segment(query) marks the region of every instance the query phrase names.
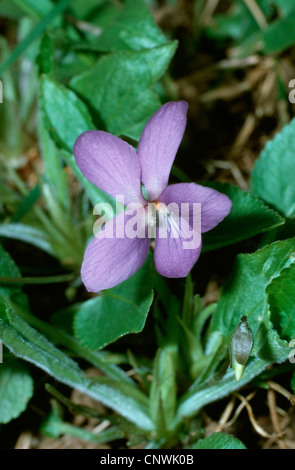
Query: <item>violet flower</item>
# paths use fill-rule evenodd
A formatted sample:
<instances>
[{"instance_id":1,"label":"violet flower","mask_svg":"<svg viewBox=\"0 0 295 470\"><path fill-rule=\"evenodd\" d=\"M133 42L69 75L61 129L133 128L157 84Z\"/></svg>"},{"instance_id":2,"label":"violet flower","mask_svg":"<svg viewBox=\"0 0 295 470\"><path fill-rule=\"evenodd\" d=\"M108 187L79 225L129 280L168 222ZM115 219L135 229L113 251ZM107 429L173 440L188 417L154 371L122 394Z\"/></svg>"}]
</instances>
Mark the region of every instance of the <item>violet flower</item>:
<instances>
[{"instance_id":1,"label":"violet flower","mask_svg":"<svg viewBox=\"0 0 295 470\"><path fill-rule=\"evenodd\" d=\"M201 204L201 215L200 232L207 232L221 222L231 211L231 202L227 196L207 187L191 183L181 183L167 186L171 168L184 133L188 104L183 101L166 103L153 115L144 128L136 150L123 140L104 131L92 130L82 133L76 140L73 152L78 166L87 179L102 190L115 198L119 195L124 195L125 204L136 203L145 209L150 202L156 207L157 220L143 220L144 226L155 225L154 259L157 271L163 276L173 278L186 277L199 257L201 250L201 235L197 245L190 249L184 249L184 236L174 236L175 228L179 224L173 211L161 212L161 207L173 203L179 206L183 203L189 204L189 226L191 225L193 203ZM97 292L114 286L126 280L139 270L147 258L151 239L147 235L130 238L123 232L123 238L116 238L113 225L125 228L131 215L123 211L107 223L89 244L85 253L81 271L82 280L88 291ZM166 220L168 229L166 238L159 236L159 215ZM148 202L142 195L142 183L148 194Z\"/></svg>"}]
</instances>

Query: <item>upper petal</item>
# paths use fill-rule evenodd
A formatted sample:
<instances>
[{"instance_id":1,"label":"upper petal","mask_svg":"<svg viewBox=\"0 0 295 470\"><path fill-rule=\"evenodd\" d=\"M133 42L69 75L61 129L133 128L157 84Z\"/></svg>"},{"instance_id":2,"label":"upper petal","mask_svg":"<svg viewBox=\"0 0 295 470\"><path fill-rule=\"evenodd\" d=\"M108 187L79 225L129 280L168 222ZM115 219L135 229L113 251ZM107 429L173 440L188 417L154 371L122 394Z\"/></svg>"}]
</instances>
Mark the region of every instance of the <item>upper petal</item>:
<instances>
[{"instance_id":1,"label":"upper petal","mask_svg":"<svg viewBox=\"0 0 295 470\"><path fill-rule=\"evenodd\" d=\"M107 132L95 130L91 130L83 133L78 137L74 145L73 153L79 168L87 179L101 189L115 198L118 196L124 196L126 205L132 202L144 202L141 193L141 186L140 175L141 173L140 162L133 147L121 139Z\"/></svg>"},{"instance_id":2,"label":"upper petal","mask_svg":"<svg viewBox=\"0 0 295 470\"><path fill-rule=\"evenodd\" d=\"M149 194L150 200L155 200L167 186L170 171L184 132L186 124L186 117L188 105L185 101L178 101L176 102L169 102L163 105L151 118L146 125L141 136L137 149L137 153L140 159L142 171L142 181Z\"/></svg>"},{"instance_id":3,"label":"upper petal","mask_svg":"<svg viewBox=\"0 0 295 470\"><path fill-rule=\"evenodd\" d=\"M209 231L221 222L230 212L232 205L231 200L225 195L211 188L193 183L179 183L167 187L160 196L158 200L168 205L172 202L177 204L181 210L181 203L189 203L190 225L197 224L198 220L193 220L193 203L201 203L201 232L203 233ZM198 211L195 212L198 216Z\"/></svg>"},{"instance_id":4,"label":"upper petal","mask_svg":"<svg viewBox=\"0 0 295 470\"><path fill-rule=\"evenodd\" d=\"M82 280L88 291L96 292L116 286L130 277L139 270L144 263L148 255L150 240L147 238L138 238L140 237L127 238L125 228L131 217L122 212L117 216L106 223L104 229L100 231L90 243L86 249L82 265L81 272Z\"/></svg>"}]
</instances>

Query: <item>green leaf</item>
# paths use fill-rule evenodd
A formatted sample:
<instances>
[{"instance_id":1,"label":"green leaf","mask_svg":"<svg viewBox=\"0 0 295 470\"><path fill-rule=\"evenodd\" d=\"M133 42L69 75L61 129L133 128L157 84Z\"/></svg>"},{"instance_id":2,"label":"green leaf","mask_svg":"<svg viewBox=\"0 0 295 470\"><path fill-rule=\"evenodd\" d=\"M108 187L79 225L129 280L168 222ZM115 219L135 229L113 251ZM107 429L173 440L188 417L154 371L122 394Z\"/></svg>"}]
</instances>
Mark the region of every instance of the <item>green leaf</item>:
<instances>
[{"instance_id":1,"label":"green leaf","mask_svg":"<svg viewBox=\"0 0 295 470\"><path fill-rule=\"evenodd\" d=\"M6 363L0 364L0 423L6 423L16 418L26 409L27 405L33 394L33 380L28 369L28 367L18 360L10 360L8 359Z\"/></svg>"},{"instance_id":2,"label":"green leaf","mask_svg":"<svg viewBox=\"0 0 295 470\"><path fill-rule=\"evenodd\" d=\"M3 276L16 277L20 276L20 272L18 268L10 256L4 249L0 244L0 275ZM13 295L19 292L21 288L17 287L8 287L0 284L0 295L8 296Z\"/></svg>"},{"instance_id":3,"label":"green leaf","mask_svg":"<svg viewBox=\"0 0 295 470\"><path fill-rule=\"evenodd\" d=\"M36 60L39 70L39 74L49 74L53 71L54 65L54 46L53 42L48 34L44 34L40 46L40 48L38 56Z\"/></svg>"},{"instance_id":4,"label":"green leaf","mask_svg":"<svg viewBox=\"0 0 295 470\"><path fill-rule=\"evenodd\" d=\"M224 14L215 14L213 24L207 29L207 33L211 36L218 39L222 39L230 37L236 44L240 44L243 40L259 30L259 28L245 4L241 1L233 1L230 9Z\"/></svg>"},{"instance_id":5,"label":"green leaf","mask_svg":"<svg viewBox=\"0 0 295 470\"><path fill-rule=\"evenodd\" d=\"M63 164L61 157L43 122L42 116L40 116L39 123L39 138L44 166L44 176L46 180L50 185L59 204L64 208L69 208L69 203L68 184L66 172L64 171Z\"/></svg>"},{"instance_id":6,"label":"green leaf","mask_svg":"<svg viewBox=\"0 0 295 470\"><path fill-rule=\"evenodd\" d=\"M105 9L108 13L110 9L113 13L115 2L111 2L108 0L88 0L86 2L79 0L74 0L71 5L71 12L78 18L82 20L89 21L89 18L91 18L91 23L97 24L97 21L101 20L101 16L104 20L105 13Z\"/></svg>"},{"instance_id":7,"label":"green leaf","mask_svg":"<svg viewBox=\"0 0 295 470\"><path fill-rule=\"evenodd\" d=\"M273 327L271 320L266 289L273 279L278 276L283 269L293 263L293 255L295 248L295 239L275 242L252 254L238 255L231 275L225 285L215 313L212 319L209 329L209 337L207 345L207 355L218 341L227 344L230 336L239 322L242 316L246 316L254 338L254 346L251 354L272 362L283 362L288 356L288 344L280 338L277 331Z\"/></svg>"},{"instance_id":8,"label":"green leaf","mask_svg":"<svg viewBox=\"0 0 295 470\"><path fill-rule=\"evenodd\" d=\"M156 424L159 432L164 431L168 429L175 415L177 398L177 392L175 372L175 360L176 356L174 348L169 346L158 350L155 359L153 375L153 379L150 392L150 409L153 420Z\"/></svg>"},{"instance_id":9,"label":"green leaf","mask_svg":"<svg viewBox=\"0 0 295 470\"><path fill-rule=\"evenodd\" d=\"M231 38L234 42L235 45L241 45L256 37L261 31L260 26L248 6L244 0L232 0L230 8L225 14L217 14L214 16L214 20L207 30L208 34L218 39L222 39ZM274 12L273 6L269 0L256 0L257 6L262 12L267 20Z\"/></svg>"},{"instance_id":10,"label":"green leaf","mask_svg":"<svg viewBox=\"0 0 295 470\"><path fill-rule=\"evenodd\" d=\"M294 156L295 150L295 118L290 123L283 128L275 137L272 141L269 141L256 162L251 175L251 188L254 194L284 214L285 216L290 218L295 217L295 187L294 183L295 165L295 160Z\"/></svg>"},{"instance_id":11,"label":"green leaf","mask_svg":"<svg viewBox=\"0 0 295 470\"><path fill-rule=\"evenodd\" d=\"M137 141L147 121L161 105L158 97L151 87L161 77L168 66L176 48L176 41L164 45L141 51L121 51L101 57L93 69L73 79L71 83L72 88L99 114L106 126L106 130L116 135L127 135Z\"/></svg>"},{"instance_id":12,"label":"green leaf","mask_svg":"<svg viewBox=\"0 0 295 470\"><path fill-rule=\"evenodd\" d=\"M254 338L254 345L251 355L256 356L268 362L282 362L288 357L288 344L280 338L278 333L273 327L271 320L266 291L267 286L273 278L279 275L282 269L292 263L292 256L295 246L295 239L275 243L257 251L256 253L238 256L231 275L225 285L215 313L212 318L207 336L204 359L208 363L203 364L201 373L192 386L192 390L196 391L213 375L222 360L227 356L230 337L238 324L242 316L246 315Z\"/></svg>"},{"instance_id":13,"label":"green leaf","mask_svg":"<svg viewBox=\"0 0 295 470\"><path fill-rule=\"evenodd\" d=\"M65 149L64 155L66 162L70 167L75 175L80 181L86 190L93 203L106 202L113 207L115 206L114 199L102 191L86 179L79 169L72 154L72 150L76 139L83 132L94 128L90 115L86 106L76 95L74 92L57 83L46 75L41 78L41 89L40 93L41 111L43 115L48 129L56 142ZM106 216L112 217L113 213L108 213Z\"/></svg>"},{"instance_id":14,"label":"green leaf","mask_svg":"<svg viewBox=\"0 0 295 470\"><path fill-rule=\"evenodd\" d=\"M268 367L270 363L260 359L252 358L246 367L240 382L237 382L234 373L233 369L228 369L225 375L219 380L213 380L208 384L200 386L196 391L193 385L180 399L175 421L175 425L182 423L184 418L188 418L192 417L205 406L220 399L241 388Z\"/></svg>"},{"instance_id":15,"label":"green leaf","mask_svg":"<svg viewBox=\"0 0 295 470\"><path fill-rule=\"evenodd\" d=\"M149 257L143 267L129 279L114 288L101 292L98 296L83 303L75 307L77 312L74 323L74 329L77 337L83 345L91 349L99 349L114 341L120 337L129 333L139 333L143 328L153 299L152 282L151 258Z\"/></svg>"},{"instance_id":16,"label":"green leaf","mask_svg":"<svg viewBox=\"0 0 295 470\"><path fill-rule=\"evenodd\" d=\"M254 337L263 318L267 305L266 287L274 278L280 274L281 270L288 266L294 262L293 255L295 248L295 238L290 240L280 241L267 246L259 250L252 254L242 254L238 255L231 274L225 285L215 313L210 326L210 333L216 332L222 333L226 339L233 331L240 320L241 316L246 315Z\"/></svg>"},{"instance_id":17,"label":"green leaf","mask_svg":"<svg viewBox=\"0 0 295 470\"><path fill-rule=\"evenodd\" d=\"M196 449L246 449L245 445L238 439L233 437L233 436L225 433L217 432L207 437L199 440L193 448Z\"/></svg>"},{"instance_id":18,"label":"green leaf","mask_svg":"<svg viewBox=\"0 0 295 470\"><path fill-rule=\"evenodd\" d=\"M24 52L53 22L57 16L63 12L68 7L71 0L62 0L57 4L53 8L40 22L39 21L33 30L20 42L17 45L11 53L0 65L0 76L11 66L20 55L24 53Z\"/></svg>"},{"instance_id":19,"label":"green leaf","mask_svg":"<svg viewBox=\"0 0 295 470\"><path fill-rule=\"evenodd\" d=\"M30 212L31 209L41 196L41 192L40 187L37 183L36 186L23 198L21 202L18 206L16 211L11 218L12 223L13 222L17 222L23 218L26 214Z\"/></svg>"},{"instance_id":20,"label":"green leaf","mask_svg":"<svg viewBox=\"0 0 295 470\"><path fill-rule=\"evenodd\" d=\"M131 422L136 424L138 428L148 431L153 430L153 424L149 416L148 403L147 397L136 388L128 384L106 377L101 377L93 379L87 377L79 368L78 364L71 359L58 349L36 330L28 325L23 319L19 317L6 300L0 296L0 340L17 356L34 364L59 381L84 393L97 400L116 411Z\"/></svg>"},{"instance_id":21,"label":"green leaf","mask_svg":"<svg viewBox=\"0 0 295 470\"><path fill-rule=\"evenodd\" d=\"M6 237L23 241L31 244L41 249L51 255L56 256L55 252L51 245L50 238L43 230L27 225L19 223L12 223L8 224L4 224L0 225L0 236Z\"/></svg>"},{"instance_id":22,"label":"green leaf","mask_svg":"<svg viewBox=\"0 0 295 470\"><path fill-rule=\"evenodd\" d=\"M286 16L290 12L293 10L294 6L293 2L290 2L290 0L273 0L273 3L277 5L282 14L282 16Z\"/></svg>"},{"instance_id":23,"label":"green leaf","mask_svg":"<svg viewBox=\"0 0 295 470\"><path fill-rule=\"evenodd\" d=\"M295 40L295 31L294 27L295 15L295 10L293 6L293 10L289 11L287 15L283 18L276 19L263 33L264 51L267 54L277 53L281 52L290 47L294 44Z\"/></svg>"},{"instance_id":24,"label":"green leaf","mask_svg":"<svg viewBox=\"0 0 295 470\"><path fill-rule=\"evenodd\" d=\"M47 76L48 75L41 76L40 91L41 112L44 113L50 132L54 136L56 141L60 143L62 147L72 152L75 141L82 132L95 128L92 121L86 105L77 97L75 93Z\"/></svg>"},{"instance_id":25,"label":"green leaf","mask_svg":"<svg viewBox=\"0 0 295 470\"><path fill-rule=\"evenodd\" d=\"M271 319L275 327L280 334L281 337L288 339L295 337L295 263L289 267L282 270L279 277L274 279L267 288L268 300L270 305ZM291 256L295 257L295 252Z\"/></svg>"},{"instance_id":26,"label":"green leaf","mask_svg":"<svg viewBox=\"0 0 295 470\"><path fill-rule=\"evenodd\" d=\"M49 0L41 0L43 1L37 3L33 0L13 0L13 3L19 7L24 13L29 15L35 18L39 19L49 14L53 8L54 7L54 3L53 3Z\"/></svg>"},{"instance_id":27,"label":"green leaf","mask_svg":"<svg viewBox=\"0 0 295 470\"><path fill-rule=\"evenodd\" d=\"M0 15L3 17L16 20L17 19L21 18L23 15L22 11L15 5L10 1L12 0L2 0L0 4Z\"/></svg>"},{"instance_id":28,"label":"green leaf","mask_svg":"<svg viewBox=\"0 0 295 470\"><path fill-rule=\"evenodd\" d=\"M113 7L117 9L117 14L112 20L110 24L105 28L100 36L96 40L92 42L92 47L102 51L127 50L139 50L152 48L166 43L167 39L156 24L148 8L143 0L138 0L135 2L132 0L126 0L123 8L116 5Z\"/></svg>"},{"instance_id":29,"label":"green leaf","mask_svg":"<svg viewBox=\"0 0 295 470\"><path fill-rule=\"evenodd\" d=\"M21 277L21 274L17 266L13 260L8 253L7 253L0 244L0 276L7 277ZM0 294L7 298L13 299L17 303L20 305L27 306L27 297L22 291L20 286L13 286L5 284L0 285ZM1 363L0 366L1 369Z\"/></svg>"},{"instance_id":30,"label":"green leaf","mask_svg":"<svg viewBox=\"0 0 295 470\"><path fill-rule=\"evenodd\" d=\"M288 357L289 353L288 343L280 337L278 332L273 328L273 324L271 320L269 305L267 305L265 311L263 315L259 317L260 323L256 333L254 346L252 352L255 355L260 358L270 362L281 363L285 361Z\"/></svg>"},{"instance_id":31,"label":"green leaf","mask_svg":"<svg viewBox=\"0 0 295 470\"><path fill-rule=\"evenodd\" d=\"M272 210L265 205L257 198L251 194L243 191L236 187L228 183L212 182L204 184L228 196L232 202L232 208L230 213L217 227L203 235L203 251L207 251L231 244L254 236L262 232L270 230L283 224L284 220L278 213Z\"/></svg>"}]
</instances>

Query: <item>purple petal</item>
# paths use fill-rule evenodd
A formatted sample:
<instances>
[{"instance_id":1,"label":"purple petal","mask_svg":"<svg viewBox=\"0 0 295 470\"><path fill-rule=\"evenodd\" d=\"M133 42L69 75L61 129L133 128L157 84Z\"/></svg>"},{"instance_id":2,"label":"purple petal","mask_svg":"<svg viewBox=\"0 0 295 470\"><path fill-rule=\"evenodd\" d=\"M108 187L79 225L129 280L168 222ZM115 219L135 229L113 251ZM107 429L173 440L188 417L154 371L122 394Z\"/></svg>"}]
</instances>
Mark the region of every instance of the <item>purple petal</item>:
<instances>
[{"instance_id":1,"label":"purple petal","mask_svg":"<svg viewBox=\"0 0 295 470\"><path fill-rule=\"evenodd\" d=\"M87 179L99 188L115 198L120 195L124 196L126 205L133 202L144 202L141 192L141 186L140 175L141 173L140 162L133 147L119 138L103 131L91 130L83 133L76 140L73 151L77 164L81 171Z\"/></svg>"},{"instance_id":2,"label":"purple petal","mask_svg":"<svg viewBox=\"0 0 295 470\"><path fill-rule=\"evenodd\" d=\"M231 200L225 195L211 188L202 186L194 183L180 183L178 184L171 185L166 188L158 199L160 202L164 202L167 205L172 202L177 203L180 208L181 203L190 203L190 225L193 226L193 211L192 213L193 203L201 203L201 232L203 233L209 231L221 222L230 212L232 205Z\"/></svg>"},{"instance_id":3,"label":"purple petal","mask_svg":"<svg viewBox=\"0 0 295 470\"><path fill-rule=\"evenodd\" d=\"M137 149L137 153L140 159L142 171L142 181L149 194L150 200L156 200L167 185L171 168L184 133L186 122L186 117L188 105L185 101L179 101L177 102L169 102L163 105L152 117L146 125L141 136Z\"/></svg>"},{"instance_id":4,"label":"purple petal","mask_svg":"<svg viewBox=\"0 0 295 470\"><path fill-rule=\"evenodd\" d=\"M144 263L148 255L150 240L147 238L129 238L124 235L126 226L131 217L122 212L118 216L106 223L105 227L96 236L90 243L87 248L85 253L81 271L82 280L89 292L96 292L116 286L130 277L137 272ZM116 230L120 233L123 238L116 238Z\"/></svg>"},{"instance_id":5,"label":"purple petal","mask_svg":"<svg viewBox=\"0 0 295 470\"><path fill-rule=\"evenodd\" d=\"M187 222L170 210L169 213L166 226L169 230L163 230L161 238L161 210L159 216L159 224L155 241L155 266L158 272L165 277L176 278L186 277L196 262L201 252L201 237L200 233L192 231Z\"/></svg>"}]
</instances>

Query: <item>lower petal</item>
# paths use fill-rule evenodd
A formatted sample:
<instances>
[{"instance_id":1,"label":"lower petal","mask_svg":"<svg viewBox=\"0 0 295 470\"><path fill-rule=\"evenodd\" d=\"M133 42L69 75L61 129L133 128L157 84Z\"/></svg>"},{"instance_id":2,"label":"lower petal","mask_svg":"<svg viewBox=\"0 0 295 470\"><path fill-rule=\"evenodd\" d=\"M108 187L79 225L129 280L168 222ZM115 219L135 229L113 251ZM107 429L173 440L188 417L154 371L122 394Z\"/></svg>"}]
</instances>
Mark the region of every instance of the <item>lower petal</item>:
<instances>
[{"instance_id":1,"label":"lower petal","mask_svg":"<svg viewBox=\"0 0 295 470\"><path fill-rule=\"evenodd\" d=\"M91 292L95 292L114 287L129 278L139 270L144 263L148 255L150 240L144 237L141 238L137 236L131 238L126 235L125 227L131 217L122 212L118 216L106 223L105 227L101 230L89 244L85 252L81 270L82 280L87 290Z\"/></svg>"},{"instance_id":2,"label":"lower petal","mask_svg":"<svg viewBox=\"0 0 295 470\"><path fill-rule=\"evenodd\" d=\"M167 224L168 229L165 237L165 230L163 230L161 235L161 227L158 227L155 242L155 266L158 272L162 275L169 278L179 278L186 277L196 262L201 252L201 234L193 231L186 221L181 219L171 213L170 220Z\"/></svg>"}]
</instances>

